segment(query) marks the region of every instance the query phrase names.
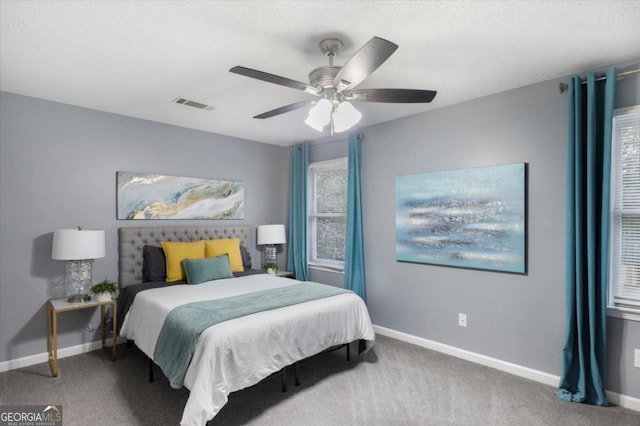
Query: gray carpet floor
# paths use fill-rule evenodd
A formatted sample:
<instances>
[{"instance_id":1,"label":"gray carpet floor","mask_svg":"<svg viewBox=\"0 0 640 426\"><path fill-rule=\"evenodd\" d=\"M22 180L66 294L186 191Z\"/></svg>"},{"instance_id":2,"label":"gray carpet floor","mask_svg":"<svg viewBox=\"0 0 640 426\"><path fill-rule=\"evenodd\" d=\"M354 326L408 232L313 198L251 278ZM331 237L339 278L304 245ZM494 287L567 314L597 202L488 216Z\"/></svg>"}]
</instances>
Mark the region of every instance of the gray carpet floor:
<instances>
[{"instance_id":1,"label":"gray carpet floor","mask_svg":"<svg viewBox=\"0 0 640 426\"><path fill-rule=\"evenodd\" d=\"M308 362L301 367L301 386L295 387L289 374L289 392L280 392L280 376L273 376L250 388L231 394L229 402L208 426L251 425L318 425L355 425L382 426L399 425L621 425L640 426L640 413L619 407L603 407L565 402L554 396L555 388L379 335L374 348L366 354L346 362L343 349ZM101 350L59 360L59 377L51 378L48 362L0 374L0 405L23 404L62 405L64 425L178 425L189 392L185 389L173 390L156 368L156 382L147 383L148 366L146 357L136 349L120 345L118 349L118 360L112 363Z\"/></svg>"}]
</instances>

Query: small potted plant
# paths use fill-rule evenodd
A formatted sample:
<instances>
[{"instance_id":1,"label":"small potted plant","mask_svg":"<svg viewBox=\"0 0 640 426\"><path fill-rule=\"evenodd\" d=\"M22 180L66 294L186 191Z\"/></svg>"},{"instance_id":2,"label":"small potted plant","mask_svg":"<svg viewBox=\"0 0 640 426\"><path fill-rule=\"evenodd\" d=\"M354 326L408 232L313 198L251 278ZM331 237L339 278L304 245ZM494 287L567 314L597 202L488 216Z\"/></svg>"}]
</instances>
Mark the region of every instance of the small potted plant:
<instances>
[{"instance_id":1,"label":"small potted plant","mask_svg":"<svg viewBox=\"0 0 640 426\"><path fill-rule=\"evenodd\" d=\"M271 275L275 275L278 269L278 264L275 262L266 262L263 264L263 268L267 271L266 272Z\"/></svg>"},{"instance_id":2,"label":"small potted plant","mask_svg":"<svg viewBox=\"0 0 640 426\"><path fill-rule=\"evenodd\" d=\"M96 300L100 302L107 301L111 300L114 294L118 291L118 287L116 283L112 281L106 279L101 282L92 286L90 289L90 293L93 295Z\"/></svg>"}]
</instances>

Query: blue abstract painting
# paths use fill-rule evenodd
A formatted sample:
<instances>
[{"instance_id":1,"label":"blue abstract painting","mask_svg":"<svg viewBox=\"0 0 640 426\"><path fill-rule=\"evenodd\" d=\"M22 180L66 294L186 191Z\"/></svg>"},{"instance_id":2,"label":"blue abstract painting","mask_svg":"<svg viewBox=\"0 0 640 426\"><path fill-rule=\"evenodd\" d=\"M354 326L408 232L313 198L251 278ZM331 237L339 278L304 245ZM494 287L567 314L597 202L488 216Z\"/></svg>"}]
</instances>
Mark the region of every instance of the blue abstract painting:
<instances>
[{"instance_id":1,"label":"blue abstract painting","mask_svg":"<svg viewBox=\"0 0 640 426\"><path fill-rule=\"evenodd\" d=\"M396 260L401 261L526 274L526 163L514 164L422 174L401 176L396 177Z\"/></svg>"},{"instance_id":2,"label":"blue abstract painting","mask_svg":"<svg viewBox=\"0 0 640 426\"><path fill-rule=\"evenodd\" d=\"M119 171L117 175L117 213L118 219L132 220L139 219L244 219L244 187L242 182L188 177L180 177L156 174L125 172Z\"/></svg>"}]
</instances>

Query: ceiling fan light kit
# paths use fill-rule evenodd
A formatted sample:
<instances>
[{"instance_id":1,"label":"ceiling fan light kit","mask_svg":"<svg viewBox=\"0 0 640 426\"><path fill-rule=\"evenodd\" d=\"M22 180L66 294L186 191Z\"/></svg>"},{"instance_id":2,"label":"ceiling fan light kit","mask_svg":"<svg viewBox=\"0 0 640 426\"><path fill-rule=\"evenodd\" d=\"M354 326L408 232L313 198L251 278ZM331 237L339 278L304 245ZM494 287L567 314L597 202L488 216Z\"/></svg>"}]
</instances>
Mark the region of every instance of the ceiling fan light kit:
<instances>
[{"instance_id":1,"label":"ceiling fan light kit","mask_svg":"<svg viewBox=\"0 0 640 426\"><path fill-rule=\"evenodd\" d=\"M323 98L317 102L309 111L309 115L304 123L320 132L324 132L324 127L330 124L331 133L339 133L347 130L352 127L360 121L362 115L349 101L344 101L335 104L328 100Z\"/></svg>"},{"instance_id":2,"label":"ceiling fan light kit","mask_svg":"<svg viewBox=\"0 0 640 426\"><path fill-rule=\"evenodd\" d=\"M287 78L240 66L231 67L230 72L295 89L322 98L317 101L301 101L253 116L258 119L265 119L311 105L305 124L321 132L330 124L331 134L348 130L360 121L362 115L350 102L418 103L427 103L432 101L437 92L429 90L399 89L367 89L353 90L394 53L398 45L378 37L374 37L363 46L341 67L333 64L335 54L343 45L342 41L336 38L328 38L320 41L320 49L329 59L329 64L315 69L309 74L310 85Z\"/></svg>"}]
</instances>

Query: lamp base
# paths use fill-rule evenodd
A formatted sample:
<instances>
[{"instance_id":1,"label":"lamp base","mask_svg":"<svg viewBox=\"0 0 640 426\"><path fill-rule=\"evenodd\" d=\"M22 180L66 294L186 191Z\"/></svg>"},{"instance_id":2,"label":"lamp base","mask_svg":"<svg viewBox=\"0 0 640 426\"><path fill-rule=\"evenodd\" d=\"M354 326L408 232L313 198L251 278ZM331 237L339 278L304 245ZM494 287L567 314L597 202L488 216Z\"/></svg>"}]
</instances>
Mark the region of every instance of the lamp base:
<instances>
[{"instance_id":1,"label":"lamp base","mask_svg":"<svg viewBox=\"0 0 640 426\"><path fill-rule=\"evenodd\" d=\"M76 295L71 295L67 298L67 302L70 303L81 303L86 302L91 300L91 296L86 294L74 294Z\"/></svg>"},{"instance_id":2,"label":"lamp base","mask_svg":"<svg viewBox=\"0 0 640 426\"><path fill-rule=\"evenodd\" d=\"M80 260L69 260L66 265L66 286L65 288L68 303L79 303L91 300L91 297L89 293L92 281L92 273L93 259L84 259Z\"/></svg>"},{"instance_id":3,"label":"lamp base","mask_svg":"<svg viewBox=\"0 0 640 426\"><path fill-rule=\"evenodd\" d=\"M275 245L269 244L264 247L262 254L262 266L266 269L268 264L270 269L274 265L278 265L277 253L277 249Z\"/></svg>"}]
</instances>

